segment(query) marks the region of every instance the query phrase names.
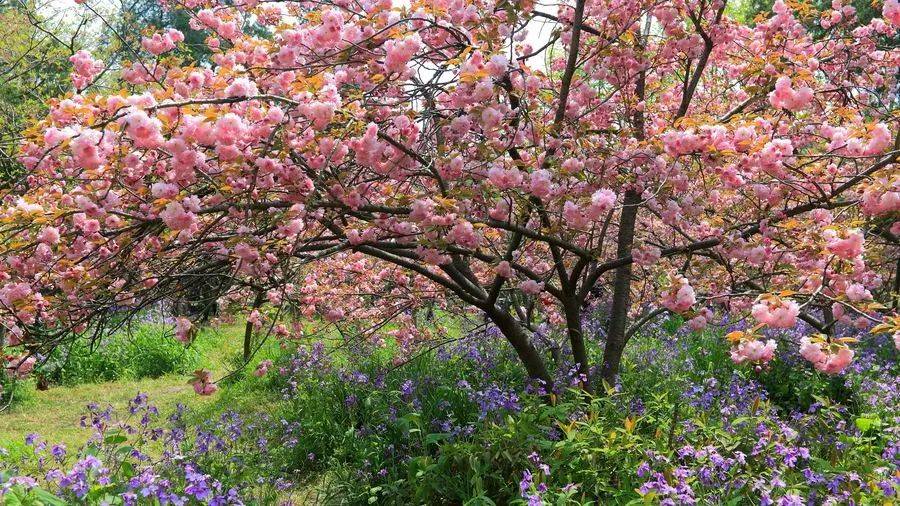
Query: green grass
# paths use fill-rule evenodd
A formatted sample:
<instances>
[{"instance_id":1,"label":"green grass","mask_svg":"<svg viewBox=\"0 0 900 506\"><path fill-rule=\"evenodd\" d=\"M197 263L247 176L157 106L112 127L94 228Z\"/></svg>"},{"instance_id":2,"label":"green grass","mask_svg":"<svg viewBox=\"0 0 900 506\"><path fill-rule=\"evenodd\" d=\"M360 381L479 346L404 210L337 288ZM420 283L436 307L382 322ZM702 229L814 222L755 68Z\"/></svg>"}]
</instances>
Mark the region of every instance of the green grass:
<instances>
[{"instance_id":1,"label":"green grass","mask_svg":"<svg viewBox=\"0 0 900 506\"><path fill-rule=\"evenodd\" d=\"M188 382L191 374L175 373L154 378L128 379L71 385L53 385L46 391L37 391L31 379L19 384L15 392L16 401L0 414L0 447L14 450L21 447L27 434L36 433L48 442L63 443L72 449L81 445L91 436L90 431L80 427L79 423L87 405L93 402L103 406L111 406L118 411L126 409L129 401L141 392L148 394L150 402L158 407L162 417L168 417L179 403L189 407L188 417L199 421L227 410L235 410L245 414L273 409L279 401L279 394L264 386L266 379L257 379L250 374L260 361L280 355L278 342L271 337L242 371L232 374L243 363L242 352L245 323L240 321L202 329L192 345L201 355L196 367L210 370L216 380L228 376L222 383L229 385L210 397L197 396ZM451 318L439 318L440 324L446 326L452 338L462 334L458 322ZM389 345L384 352L390 356L393 347Z\"/></svg>"},{"instance_id":2,"label":"green grass","mask_svg":"<svg viewBox=\"0 0 900 506\"><path fill-rule=\"evenodd\" d=\"M101 405L111 405L118 410L125 409L130 399L140 392L151 394L153 402L164 416L172 412L177 403L199 406L211 400L195 395L184 375L169 375L160 378L92 384L53 388L43 391L32 390L23 401L15 404L0 416L0 447L13 447L21 444L28 433L37 433L48 441L65 443L71 449L85 443L91 432L80 427L79 422L87 404L95 402Z\"/></svg>"},{"instance_id":3,"label":"green grass","mask_svg":"<svg viewBox=\"0 0 900 506\"><path fill-rule=\"evenodd\" d=\"M13 449L22 445L26 434L37 433L47 441L64 443L71 448L78 447L90 437L90 432L78 425L88 403L94 402L102 406L111 405L116 411L125 409L130 399L141 392L148 394L150 402L159 408L161 416L165 417L173 412L177 404L182 403L198 413L210 413L218 406L229 406L237 402L250 406L255 405L251 399L240 399L239 391L228 390L227 399L220 399L220 394L210 397L197 396L188 382L190 374L169 374L160 377L52 387L44 391L37 391L32 380L18 385L16 393L17 401L0 414L0 448ZM193 344L203 354L199 366L211 370L215 378L219 378L232 371L240 361L244 328L242 322L202 330ZM256 357L247 368L251 370L260 359Z\"/></svg>"}]
</instances>

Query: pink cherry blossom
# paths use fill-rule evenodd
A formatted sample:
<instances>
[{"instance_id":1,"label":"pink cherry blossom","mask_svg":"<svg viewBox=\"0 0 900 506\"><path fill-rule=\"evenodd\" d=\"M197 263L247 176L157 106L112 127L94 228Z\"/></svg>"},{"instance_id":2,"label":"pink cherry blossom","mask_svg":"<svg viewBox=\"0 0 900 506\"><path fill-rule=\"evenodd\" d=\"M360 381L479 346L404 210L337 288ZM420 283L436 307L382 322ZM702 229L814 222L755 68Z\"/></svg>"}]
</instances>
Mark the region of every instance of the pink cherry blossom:
<instances>
[{"instance_id":1,"label":"pink cherry blossom","mask_svg":"<svg viewBox=\"0 0 900 506\"><path fill-rule=\"evenodd\" d=\"M261 258L258 250L245 242L240 242L234 246L233 251L234 255L243 262L248 263L252 263L257 261Z\"/></svg>"},{"instance_id":2,"label":"pink cherry blossom","mask_svg":"<svg viewBox=\"0 0 900 506\"><path fill-rule=\"evenodd\" d=\"M241 77L234 80L225 90L225 96L230 97L242 97L255 96L258 92L256 84L246 78Z\"/></svg>"},{"instance_id":3,"label":"pink cherry blossom","mask_svg":"<svg viewBox=\"0 0 900 506\"><path fill-rule=\"evenodd\" d=\"M38 241L44 244L53 245L59 243L60 237L60 233L58 228L51 226L42 229L38 237Z\"/></svg>"},{"instance_id":4,"label":"pink cherry blossom","mask_svg":"<svg viewBox=\"0 0 900 506\"><path fill-rule=\"evenodd\" d=\"M846 294L848 299L853 302L857 302L872 299L872 295L870 291L866 289L864 285L858 283L854 283L849 286L846 290Z\"/></svg>"},{"instance_id":5,"label":"pink cherry blossom","mask_svg":"<svg viewBox=\"0 0 900 506\"><path fill-rule=\"evenodd\" d=\"M300 233L305 229L305 223L300 219L295 219L290 221L278 227L278 232L281 236L289 238L297 236Z\"/></svg>"},{"instance_id":6,"label":"pink cherry blossom","mask_svg":"<svg viewBox=\"0 0 900 506\"><path fill-rule=\"evenodd\" d=\"M329 322L334 323L343 319L344 319L345 315L343 309L339 308L332 308L327 311L325 315L325 319Z\"/></svg>"},{"instance_id":7,"label":"pink cherry blossom","mask_svg":"<svg viewBox=\"0 0 900 506\"><path fill-rule=\"evenodd\" d=\"M600 219L614 206L617 199L616 193L606 187L602 189L598 190L592 194L590 204L587 209L586 216L591 220L596 221Z\"/></svg>"},{"instance_id":8,"label":"pink cherry blossom","mask_svg":"<svg viewBox=\"0 0 900 506\"><path fill-rule=\"evenodd\" d=\"M409 216L410 221L419 222L428 220L433 214L435 203L430 199L420 199L413 202Z\"/></svg>"},{"instance_id":9,"label":"pink cherry blossom","mask_svg":"<svg viewBox=\"0 0 900 506\"><path fill-rule=\"evenodd\" d=\"M491 219L499 221L507 221L510 217L510 207L506 200L500 200L494 207L489 210L488 214Z\"/></svg>"},{"instance_id":10,"label":"pink cherry blossom","mask_svg":"<svg viewBox=\"0 0 900 506\"><path fill-rule=\"evenodd\" d=\"M763 299L752 307L752 315L759 323L767 325L774 328L793 328L796 324L800 309L798 304L791 300L772 297L767 299Z\"/></svg>"},{"instance_id":11,"label":"pink cherry blossom","mask_svg":"<svg viewBox=\"0 0 900 506\"><path fill-rule=\"evenodd\" d=\"M693 331L697 332L702 330L707 327L708 323L707 318L703 315L697 315L686 322L687 326Z\"/></svg>"},{"instance_id":12,"label":"pink cherry blossom","mask_svg":"<svg viewBox=\"0 0 900 506\"><path fill-rule=\"evenodd\" d=\"M488 171L487 175L489 180L493 185L502 190L515 188L521 185L524 177L521 171L515 168L508 169L504 169L498 166L493 166Z\"/></svg>"},{"instance_id":13,"label":"pink cherry blossom","mask_svg":"<svg viewBox=\"0 0 900 506\"><path fill-rule=\"evenodd\" d=\"M195 214L185 209L183 205L179 202L170 202L160 214L160 217L170 229L181 231L192 230L197 224L197 218Z\"/></svg>"},{"instance_id":14,"label":"pink cherry blossom","mask_svg":"<svg viewBox=\"0 0 900 506\"><path fill-rule=\"evenodd\" d=\"M563 162L561 167L564 172L568 174L575 174L581 171L584 167L584 163L578 159L572 158L568 158Z\"/></svg>"},{"instance_id":15,"label":"pink cherry blossom","mask_svg":"<svg viewBox=\"0 0 900 506\"><path fill-rule=\"evenodd\" d=\"M734 363L739 364L747 362L757 364L765 364L772 360L777 346L774 340L770 339L765 342L753 339L754 340L743 341L732 348L730 354Z\"/></svg>"},{"instance_id":16,"label":"pink cherry blossom","mask_svg":"<svg viewBox=\"0 0 900 506\"><path fill-rule=\"evenodd\" d=\"M867 155L877 155L882 153L892 145L893 141L893 136L885 123L877 123L870 133L870 139L865 147L864 154Z\"/></svg>"},{"instance_id":17,"label":"pink cherry blossom","mask_svg":"<svg viewBox=\"0 0 900 506\"><path fill-rule=\"evenodd\" d=\"M199 370L194 372L194 378L190 381L196 393L202 396L206 396L211 395L219 389L216 384L212 383L211 372L204 370Z\"/></svg>"},{"instance_id":18,"label":"pink cherry blossom","mask_svg":"<svg viewBox=\"0 0 900 506\"><path fill-rule=\"evenodd\" d=\"M332 102L314 101L301 108L304 115L309 118L313 125L317 130L321 130L328 126L334 116L335 106Z\"/></svg>"},{"instance_id":19,"label":"pink cherry blossom","mask_svg":"<svg viewBox=\"0 0 900 506\"><path fill-rule=\"evenodd\" d=\"M477 248L480 242L480 237L476 232L472 224L467 221L463 221L457 223L451 228L446 237L449 242L459 245L463 247L472 249Z\"/></svg>"},{"instance_id":20,"label":"pink cherry blossom","mask_svg":"<svg viewBox=\"0 0 900 506\"><path fill-rule=\"evenodd\" d=\"M537 295L541 293L544 289L544 282L538 282L534 280L528 279L529 280L522 281L519 285L520 290L525 293L531 295Z\"/></svg>"},{"instance_id":21,"label":"pink cherry blossom","mask_svg":"<svg viewBox=\"0 0 900 506\"><path fill-rule=\"evenodd\" d=\"M315 32L315 43L322 48L331 48L335 46L340 42L344 23L343 16L340 10L334 9L330 9L323 14L322 19L322 23Z\"/></svg>"},{"instance_id":22,"label":"pink cherry blossom","mask_svg":"<svg viewBox=\"0 0 900 506\"><path fill-rule=\"evenodd\" d=\"M563 216L568 225L577 229L584 229L588 227L590 223L590 221L584 212L577 205L570 201L566 201L563 208Z\"/></svg>"},{"instance_id":23,"label":"pink cherry blossom","mask_svg":"<svg viewBox=\"0 0 900 506\"><path fill-rule=\"evenodd\" d=\"M481 114L481 123L484 129L487 130L493 129L499 125L503 119L503 113L495 107L485 107Z\"/></svg>"},{"instance_id":24,"label":"pink cherry blossom","mask_svg":"<svg viewBox=\"0 0 900 506\"><path fill-rule=\"evenodd\" d=\"M854 352L845 346L841 345L839 346L835 345L827 346L820 342L813 342L808 336L801 338L800 354L803 358L812 363L815 368L820 371L832 375L837 374L844 370L851 362L854 356Z\"/></svg>"},{"instance_id":25,"label":"pink cherry blossom","mask_svg":"<svg viewBox=\"0 0 900 506\"><path fill-rule=\"evenodd\" d=\"M540 169L530 174L530 178L529 191L535 196L543 199L549 197L553 190L553 185L550 173L544 169Z\"/></svg>"},{"instance_id":26,"label":"pink cherry blossom","mask_svg":"<svg viewBox=\"0 0 900 506\"><path fill-rule=\"evenodd\" d=\"M416 253L422 260L424 262L429 265L445 265L450 263L451 259L450 255L442 254L440 250L432 248L426 248L420 247L416 249Z\"/></svg>"},{"instance_id":27,"label":"pink cherry blossom","mask_svg":"<svg viewBox=\"0 0 900 506\"><path fill-rule=\"evenodd\" d=\"M671 131L664 134L661 138L664 144L664 148L667 153L673 156L680 156L700 150L704 144L702 137L693 130L687 130L685 131Z\"/></svg>"},{"instance_id":28,"label":"pink cherry blossom","mask_svg":"<svg viewBox=\"0 0 900 506\"><path fill-rule=\"evenodd\" d=\"M95 234L100 231L101 226L98 220L90 218L84 213L76 213L72 216L75 227L82 231L83 234L88 235Z\"/></svg>"},{"instance_id":29,"label":"pink cherry blossom","mask_svg":"<svg viewBox=\"0 0 900 506\"><path fill-rule=\"evenodd\" d=\"M250 313L247 318L247 322L250 323L254 331L258 331L262 328L264 321L264 315L257 309L253 309Z\"/></svg>"},{"instance_id":30,"label":"pink cherry blossom","mask_svg":"<svg viewBox=\"0 0 900 506\"><path fill-rule=\"evenodd\" d=\"M775 89L769 96L769 100L774 107L794 111L800 110L809 105L813 98L813 92L810 87L803 85L796 89L792 88L792 80L786 76L781 76L776 80Z\"/></svg>"},{"instance_id":31,"label":"pink cherry blossom","mask_svg":"<svg viewBox=\"0 0 900 506\"><path fill-rule=\"evenodd\" d=\"M883 18L863 23L843 0L824 7L819 25L796 5L781 0L751 24L716 2L587 2L578 46L573 44L574 4L560 6L548 28L560 38L544 48L525 33L538 8L527 2L507 2L498 11L491 3L442 0L404 5L389 1L279 4L254 1L199 4L185 3L191 29L203 33L209 64L195 65L175 53L184 36L173 29L145 37L138 59L104 76L103 86L82 93L106 68L85 52L72 55L74 91L49 102L47 115L23 133L19 158L25 170L20 184L3 194L0 216L13 235L0 249L1 326L45 324L61 331L70 322L86 322L114 306L144 307L208 262L228 270L235 285L220 302L259 325L267 312L247 306L253 286L265 286L269 305L363 329L384 320L405 354L439 337L440 329L418 328L410 315L441 305L482 313L494 296L503 308L507 293L494 286L536 295L530 318L509 310L514 328L544 320L569 336L579 329L566 310L613 300L610 342L623 342L635 316L660 306L683 315L695 331L707 327L713 315L698 300L738 320L753 315L762 325L779 329L798 325L801 299L812 311L833 303L838 327L866 328L886 315L894 272L889 234L900 235L895 119L890 108L900 51L884 42L897 35L898 0L884 1ZM766 341L755 337L734 345L735 360L759 364L771 358ZM591 357L577 367L615 376L616 357L598 367ZM815 337L827 363L841 347ZM549 382L552 368L527 365L529 375ZM198 393L216 389L208 374L196 377ZM654 19L649 39L642 39L645 16ZM690 62L686 84L671 78L684 72Z\"/></svg>"},{"instance_id":32,"label":"pink cherry blossom","mask_svg":"<svg viewBox=\"0 0 900 506\"><path fill-rule=\"evenodd\" d=\"M175 29L169 29L163 33L157 33L149 37L142 38L141 42L143 47L149 52L155 55L160 55L175 48L177 43L184 40L183 33Z\"/></svg>"},{"instance_id":33,"label":"pink cherry blossom","mask_svg":"<svg viewBox=\"0 0 900 506\"><path fill-rule=\"evenodd\" d=\"M6 367L6 371L8 375L22 379L28 376L28 375L33 369L37 359L31 355L23 355L21 356L10 359Z\"/></svg>"},{"instance_id":34,"label":"pink cherry blossom","mask_svg":"<svg viewBox=\"0 0 900 506\"><path fill-rule=\"evenodd\" d=\"M857 230L852 230L847 233L846 237L842 239L834 235L827 238L827 249L832 253L844 259L850 260L861 255L864 249L864 239L862 233Z\"/></svg>"},{"instance_id":35,"label":"pink cherry blossom","mask_svg":"<svg viewBox=\"0 0 900 506\"><path fill-rule=\"evenodd\" d=\"M151 194L156 198L163 198L170 199L178 195L180 190L178 186L174 184L163 182L152 183L150 188Z\"/></svg>"},{"instance_id":36,"label":"pink cherry blossom","mask_svg":"<svg viewBox=\"0 0 900 506\"><path fill-rule=\"evenodd\" d=\"M669 290L665 292L661 301L663 306L676 313L682 313L690 309L696 301L695 291L686 278L678 276Z\"/></svg>"},{"instance_id":37,"label":"pink cherry blossom","mask_svg":"<svg viewBox=\"0 0 900 506\"><path fill-rule=\"evenodd\" d=\"M395 73L405 73L407 64L423 45L421 39L416 33L411 36L406 38L389 40L384 45L386 53L384 66L385 70L388 74Z\"/></svg>"},{"instance_id":38,"label":"pink cherry blossom","mask_svg":"<svg viewBox=\"0 0 900 506\"><path fill-rule=\"evenodd\" d=\"M73 139L70 145L73 159L78 166L88 169L96 169L103 163L105 156L100 146L101 136L99 132L91 130L85 130L80 133L80 135Z\"/></svg>"},{"instance_id":39,"label":"pink cherry blossom","mask_svg":"<svg viewBox=\"0 0 900 506\"><path fill-rule=\"evenodd\" d=\"M0 288L0 303L9 306L15 305L15 303L28 297L33 293L32 287L26 283L9 283Z\"/></svg>"},{"instance_id":40,"label":"pink cherry blossom","mask_svg":"<svg viewBox=\"0 0 900 506\"><path fill-rule=\"evenodd\" d=\"M161 133L161 123L159 119L151 118L143 111L138 110L129 114L125 117L126 133L134 142L135 146L141 148L156 148L163 144L164 140Z\"/></svg>"},{"instance_id":41,"label":"pink cherry blossom","mask_svg":"<svg viewBox=\"0 0 900 506\"><path fill-rule=\"evenodd\" d=\"M175 334L176 339L183 343L188 344L191 340L191 331L193 327L192 322L187 318L183 317L179 317L176 319Z\"/></svg>"},{"instance_id":42,"label":"pink cherry blossom","mask_svg":"<svg viewBox=\"0 0 900 506\"><path fill-rule=\"evenodd\" d=\"M897 0L885 0L883 5L882 14L883 18L889 22L893 26L900 28L900 2Z\"/></svg>"},{"instance_id":43,"label":"pink cherry blossom","mask_svg":"<svg viewBox=\"0 0 900 506\"><path fill-rule=\"evenodd\" d=\"M507 57L501 54L497 54L492 56L486 65L488 72L494 77L501 77L506 70L509 64L509 61Z\"/></svg>"},{"instance_id":44,"label":"pink cherry blossom","mask_svg":"<svg viewBox=\"0 0 900 506\"><path fill-rule=\"evenodd\" d=\"M632 250L632 256L636 264L647 267L653 265L658 262L661 256L661 252L659 248L651 245L644 245L646 246L639 247Z\"/></svg>"},{"instance_id":45,"label":"pink cherry blossom","mask_svg":"<svg viewBox=\"0 0 900 506\"><path fill-rule=\"evenodd\" d=\"M509 262L504 260L504 261L499 262L495 269L497 275L508 279L514 277L514 272Z\"/></svg>"},{"instance_id":46,"label":"pink cherry blossom","mask_svg":"<svg viewBox=\"0 0 900 506\"><path fill-rule=\"evenodd\" d=\"M208 396L214 394L218 389L218 385L211 383L194 383L193 387L196 393L202 396Z\"/></svg>"},{"instance_id":47,"label":"pink cherry blossom","mask_svg":"<svg viewBox=\"0 0 900 506\"><path fill-rule=\"evenodd\" d=\"M71 77L74 85L78 90L82 90L91 84L96 76L100 74L104 68L103 61L95 60L89 52L84 50L79 50L72 55L69 59L73 66Z\"/></svg>"},{"instance_id":48,"label":"pink cherry blossom","mask_svg":"<svg viewBox=\"0 0 900 506\"><path fill-rule=\"evenodd\" d=\"M214 130L215 138L217 142L223 145L229 146L234 144L241 140L246 131L246 125L242 119L237 115L233 113L229 113L224 115L216 122Z\"/></svg>"},{"instance_id":49,"label":"pink cherry blossom","mask_svg":"<svg viewBox=\"0 0 900 506\"><path fill-rule=\"evenodd\" d=\"M253 372L254 376L259 377L263 377L268 373L268 369L272 366L273 362L267 359L260 362L257 367Z\"/></svg>"}]
</instances>

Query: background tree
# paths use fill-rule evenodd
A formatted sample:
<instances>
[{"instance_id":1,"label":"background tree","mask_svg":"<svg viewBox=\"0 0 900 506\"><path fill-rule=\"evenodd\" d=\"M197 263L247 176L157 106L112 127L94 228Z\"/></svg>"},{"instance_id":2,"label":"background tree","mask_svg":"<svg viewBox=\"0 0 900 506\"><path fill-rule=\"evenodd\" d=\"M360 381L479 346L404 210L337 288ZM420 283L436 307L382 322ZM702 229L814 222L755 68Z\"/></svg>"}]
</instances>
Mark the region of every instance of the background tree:
<instances>
[{"instance_id":1,"label":"background tree","mask_svg":"<svg viewBox=\"0 0 900 506\"><path fill-rule=\"evenodd\" d=\"M839 20L845 17L852 17L862 24L868 24L872 19L881 17L882 13L881 4L864 0L840 1L836 3L830 0L812 0L793 4L804 10L805 14L804 25L816 35L821 35L825 29L823 24L827 26L834 20ZM765 19L772 11L775 0L750 0L737 3L737 10L748 21L753 21L757 19ZM852 9L852 13L847 8Z\"/></svg>"},{"instance_id":2,"label":"background tree","mask_svg":"<svg viewBox=\"0 0 900 506\"><path fill-rule=\"evenodd\" d=\"M208 63L212 52L203 39L207 36L201 31L191 29L189 22L191 18L189 12L152 0L132 0L122 2L118 9L118 15L110 16L103 32L103 42L109 46L108 52L116 53L116 58L126 61L136 59L132 48L140 48L141 38L146 35L169 28L177 29L184 34L184 41L179 45L178 53L196 64Z\"/></svg>"},{"instance_id":3,"label":"background tree","mask_svg":"<svg viewBox=\"0 0 900 506\"><path fill-rule=\"evenodd\" d=\"M22 131L30 124L46 114L48 99L62 94L70 87L68 57L75 52L74 44L78 31L69 40L63 40L64 35L57 36L58 27L46 28L36 26L29 21L39 19L34 4L0 2L0 37L4 41L0 51L0 185L7 187L25 172L17 159L17 151Z\"/></svg>"}]
</instances>

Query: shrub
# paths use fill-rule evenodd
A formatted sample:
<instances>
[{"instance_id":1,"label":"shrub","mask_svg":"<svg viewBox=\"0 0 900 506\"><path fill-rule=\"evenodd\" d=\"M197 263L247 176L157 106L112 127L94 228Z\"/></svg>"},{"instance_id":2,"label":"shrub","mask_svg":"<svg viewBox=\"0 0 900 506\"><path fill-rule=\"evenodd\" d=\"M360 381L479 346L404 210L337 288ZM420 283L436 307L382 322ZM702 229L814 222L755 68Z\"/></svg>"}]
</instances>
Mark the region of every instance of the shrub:
<instances>
[{"instance_id":1,"label":"shrub","mask_svg":"<svg viewBox=\"0 0 900 506\"><path fill-rule=\"evenodd\" d=\"M330 492L361 502L389 493L387 489L372 491L377 485L406 476L408 459L436 450L442 442L469 438L484 426L521 407L522 399L516 390L524 381L507 349L488 346L487 342L471 340L440 352L424 354L399 368L394 365L389 354L368 349L355 351L353 356L367 358L342 364L331 357L321 345L302 348L282 366L286 373L270 383L270 387L278 388L284 398L281 415L292 436L289 466L302 473L329 472Z\"/></svg>"},{"instance_id":2,"label":"shrub","mask_svg":"<svg viewBox=\"0 0 900 506\"><path fill-rule=\"evenodd\" d=\"M267 383L286 395L281 414L294 435L285 466L307 476L327 472L328 491L340 502L359 503L497 504L527 502L536 504L681 503L745 504L800 500L881 503L897 492L898 432L896 425L896 362L892 356L870 354L862 345L860 366L833 378L807 368L758 370L733 365L721 331L689 335L668 321L640 335L626 358L623 382L603 397L586 402L578 391L559 391L553 406L528 393L524 378L509 373L510 351L484 335L470 337L454 348L420 356L402 369L395 369L389 359L369 352L356 353L342 365L336 365L322 346L303 349L285 365L288 374ZM861 412L860 397L873 385L892 383L894 394Z\"/></svg>"},{"instance_id":3,"label":"shrub","mask_svg":"<svg viewBox=\"0 0 900 506\"><path fill-rule=\"evenodd\" d=\"M113 334L93 343L88 343L83 340L74 340L67 345L58 347L36 373L52 383L63 385L158 377L169 373L187 373L197 366L202 358L201 352L192 347L187 347L172 338L170 330L163 326L146 324L138 326L130 331Z\"/></svg>"},{"instance_id":4,"label":"shrub","mask_svg":"<svg viewBox=\"0 0 900 506\"><path fill-rule=\"evenodd\" d=\"M186 347L178 341L172 338L171 331L165 327L155 326L140 326L132 333L123 335L121 344L123 357L134 378L140 378L149 377L154 378L173 373L187 373L194 369L203 357L195 347Z\"/></svg>"},{"instance_id":5,"label":"shrub","mask_svg":"<svg viewBox=\"0 0 900 506\"><path fill-rule=\"evenodd\" d=\"M0 413L8 407L14 404L26 399L31 396L32 389L22 387L28 384L28 380L24 381L0 371Z\"/></svg>"},{"instance_id":6,"label":"shrub","mask_svg":"<svg viewBox=\"0 0 900 506\"><path fill-rule=\"evenodd\" d=\"M114 381L130 377L129 365L121 354L121 350L112 338L107 338L98 343L90 344L79 340L58 348L53 352L44 364L36 369L36 375L44 378L51 383L68 386L84 383Z\"/></svg>"}]
</instances>

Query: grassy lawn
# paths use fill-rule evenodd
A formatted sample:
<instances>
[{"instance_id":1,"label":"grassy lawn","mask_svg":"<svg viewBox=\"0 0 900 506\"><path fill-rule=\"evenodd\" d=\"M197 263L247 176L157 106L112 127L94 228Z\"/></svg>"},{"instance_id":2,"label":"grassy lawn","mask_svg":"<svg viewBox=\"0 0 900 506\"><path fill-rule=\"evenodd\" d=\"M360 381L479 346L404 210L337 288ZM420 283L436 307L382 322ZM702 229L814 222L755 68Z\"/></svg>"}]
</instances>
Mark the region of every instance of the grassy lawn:
<instances>
[{"instance_id":1,"label":"grassy lawn","mask_svg":"<svg viewBox=\"0 0 900 506\"><path fill-rule=\"evenodd\" d=\"M0 415L0 447L14 448L22 445L26 434L36 433L46 440L54 443L61 442L72 448L78 447L90 437L90 431L79 427L80 418L86 411L85 406L93 402L103 406L111 405L117 412L126 409L129 401L141 392L148 394L150 402L158 407L163 418L171 414L179 403L194 409L209 406L216 401L216 396L204 397L196 395L188 381L191 375L171 374L157 378L148 378L101 383L91 383L72 386L54 386L44 391L37 391L31 382L21 385L16 394L20 399ZM219 377L234 369L235 358L240 353L243 330L242 322L202 331L195 344L201 349L204 356L203 367L210 369L215 377Z\"/></svg>"},{"instance_id":2,"label":"grassy lawn","mask_svg":"<svg viewBox=\"0 0 900 506\"><path fill-rule=\"evenodd\" d=\"M229 386L209 397L197 396L189 382L190 374L174 373L155 378L129 379L97 383L83 383L70 386L52 385L48 390L40 391L35 388L33 379L20 384L16 391L16 401L7 410L0 412L0 447L13 451L23 449L25 436L33 432L49 443L63 443L72 450L80 446L91 436L91 431L80 427L80 419L87 412L86 405L96 402L100 407L112 406L115 411L121 413L126 410L129 402L139 393L147 393L150 402L159 409L161 418L169 417L179 403L189 407L189 417L200 420L216 416L223 411L234 410L245 414L273 410L278 401L277 394L260 390L257 386L257 379L249 376L238 381L228 380ZM216 379L221 379L234 371L241 363L244 321L204 328L193 344L203 357L198 366L210 370ZM277 353L278 343L271 337L245 369L252 372L258 362ZM439 318L440 323L447 326L450 335L460 335L459 322L453 319Z\"/></svg>"},{"instance_id":3,"label":"grassy lawn","mask_svg":"<svg viewBox=\"0 0 900 506\"><path fill-rule=\"evenodd\" d=\"M90 435L90 431L80 427L79 422L87 404L95 402L102 406L111 405L118 411L126 408L130 399L140 392L150 394L153 403L160 409L161 415L166 416L172 412L176 404L200 405L211 400L195 395L185 376L181 375L170 375L158 378L51 388L45 391L38 391L30 388L26 398L15 404L0 416L0 447L20 445L28 433L36 433L50 441L64 443L71 448L77 447L85 442Z\"/></svg>"}]
</instances>

